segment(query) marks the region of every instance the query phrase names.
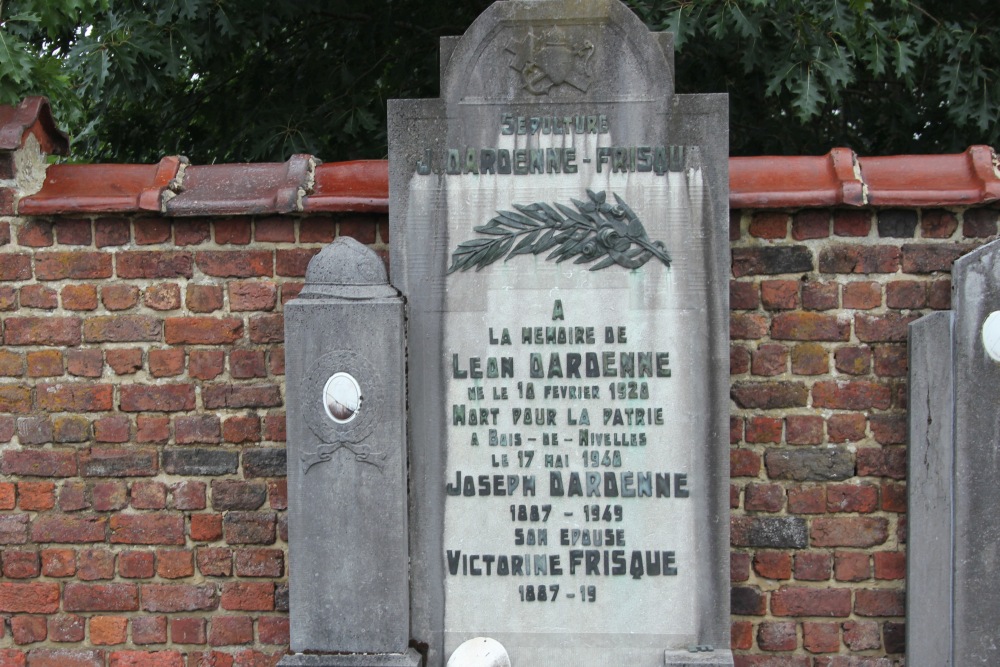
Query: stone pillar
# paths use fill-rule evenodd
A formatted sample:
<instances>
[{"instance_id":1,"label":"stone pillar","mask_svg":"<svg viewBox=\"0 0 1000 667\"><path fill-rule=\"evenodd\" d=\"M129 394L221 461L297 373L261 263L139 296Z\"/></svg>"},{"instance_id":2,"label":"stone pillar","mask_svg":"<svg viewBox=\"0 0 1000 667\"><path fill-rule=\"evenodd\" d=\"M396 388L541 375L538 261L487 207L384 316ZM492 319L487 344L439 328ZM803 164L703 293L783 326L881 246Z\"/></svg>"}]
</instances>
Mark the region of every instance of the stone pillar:
<instances>
[{"instance_id":1,"label":"stone pillar","mask_svg":"<svg viewBox=\"0 0 1000 667\"><path fill-rule=\"evenodd\" d=\"M293 652L278 664L285 666L416 667L422 659L410 646L405 404L404 304L397 291L389 285L384 265L375 252L350 238L342 238L327 246L309 263L303 292L285 306L285 320L290 602L290 647Z\"/></svg>"}]
</instances>

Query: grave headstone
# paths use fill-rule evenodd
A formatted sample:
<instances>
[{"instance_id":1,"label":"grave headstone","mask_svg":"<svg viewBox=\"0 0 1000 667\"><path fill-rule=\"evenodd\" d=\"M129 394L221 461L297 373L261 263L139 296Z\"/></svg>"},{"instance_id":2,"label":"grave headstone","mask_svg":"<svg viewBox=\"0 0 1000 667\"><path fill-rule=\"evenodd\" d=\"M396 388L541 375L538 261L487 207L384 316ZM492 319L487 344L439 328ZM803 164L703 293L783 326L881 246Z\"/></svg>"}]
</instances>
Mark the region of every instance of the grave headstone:
<instances>
[{"instance_id":1,"label":"grave headstone","mask_svg":"<svg viewBox=\"0 0 1000 667\"><path fill-rule=\"evenodd\" d=\"M408 334L412 639L426 648L428 665L444 665L463 642L481 636L500 642L513 665L730 665L728 482L728 109L725 95L674 95L672 36L652 33L619 0L510 0L492 5L460 39L442 40L442 98L389 102L392 283L408 298Z\"/></svg>"},{"instance_id":2,"label":"grave headstone","mask_svg":"<svg viewBox=\"0 0 1000 667\"><path fill-rule=\"evenodd\" d=\"M999 663L1000 653L996 630L1000 623L1000 594L994 585L1000 573L1000 526L993 491L1000 471L1000 360L1000 244L995 241L956 260L952 272L952 310L928 315L910 325L907 600L907 666L934 667Z\"/></svg>"}]
</instances>

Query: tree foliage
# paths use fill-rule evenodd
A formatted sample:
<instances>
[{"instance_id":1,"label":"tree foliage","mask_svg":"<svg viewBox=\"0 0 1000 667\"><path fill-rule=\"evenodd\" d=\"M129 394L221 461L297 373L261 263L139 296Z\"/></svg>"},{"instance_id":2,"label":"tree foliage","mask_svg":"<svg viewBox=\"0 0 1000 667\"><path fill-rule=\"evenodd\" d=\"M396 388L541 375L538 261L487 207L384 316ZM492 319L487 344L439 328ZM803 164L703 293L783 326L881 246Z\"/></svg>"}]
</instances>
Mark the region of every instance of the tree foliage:
<instances>
[{"instance_id":1,"label":"tree foliage","mask_svg":"<svg viewBox=\"0 0 1000 667\"><path fill-rule=\"evenodd\" d=\"M385 156L385 100L437 95L438 37L462 33L490 0L446 4L421 0L0 0L0 103L12 103L29 94L49 95L60 123L75 137L74 158L106 161L154 161L164 154L181 153L198 162L285 159L294 152L309 152L328 160ZM730 92L732 154L821 153L834 146L849 146L863 154L958 151L973 143L998 143L1000 97L1000 4L992 0L825 0L627 0L651 29L675 31L679 92Z\"/></svg>"}]
</instances>

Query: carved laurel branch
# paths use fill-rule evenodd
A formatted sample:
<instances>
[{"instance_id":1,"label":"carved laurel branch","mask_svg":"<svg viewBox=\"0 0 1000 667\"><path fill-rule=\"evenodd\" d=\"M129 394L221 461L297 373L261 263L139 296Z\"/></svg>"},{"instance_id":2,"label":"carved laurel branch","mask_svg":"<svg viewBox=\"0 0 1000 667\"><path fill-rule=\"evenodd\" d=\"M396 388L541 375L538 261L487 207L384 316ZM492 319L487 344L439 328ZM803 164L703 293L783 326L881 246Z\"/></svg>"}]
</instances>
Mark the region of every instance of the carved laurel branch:
<instances>
[{"instance_id":1,"label":"carved laurel branch","mask_svg":"<svg viewBox=\"0 0 1000 667\"><path fill-rule=\"evenodd\" d=\"M589 269L595 271L616 265L629 269L639 268L655 256L668 268L672 262L661 241L651 241L637 216L617 194L613 194L616 205L607 204L606 192L587 191L588 201L571 200L577 210L559 203L552 205L540 202L528 205L512 204L517 211L501 211L485 225L475 227L475 231L487 236L462 242L453 253L449 274L458 270L465 271L474 267L477 271L503 257L505 262L520 254L538 254L552 249L546 260L561 262L571 259L577 264L599 261Z\"/></svg>"}]
</instances>

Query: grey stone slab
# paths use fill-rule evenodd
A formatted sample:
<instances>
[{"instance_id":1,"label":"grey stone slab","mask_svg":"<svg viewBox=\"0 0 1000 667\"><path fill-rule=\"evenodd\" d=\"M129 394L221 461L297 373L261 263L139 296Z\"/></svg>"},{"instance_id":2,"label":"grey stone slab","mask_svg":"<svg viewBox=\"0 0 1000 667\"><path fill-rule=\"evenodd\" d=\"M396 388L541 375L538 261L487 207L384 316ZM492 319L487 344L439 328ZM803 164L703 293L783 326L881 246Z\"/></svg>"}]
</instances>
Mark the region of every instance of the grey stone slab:
<instances>
[{"instance_id":1,"label":"grey stone slab","mask_svg":"<svg viewBox=\"0 0 1000 667\"><path fill-rule=\"evenodd\" d=\"M299 653L284 656L278 663L279 667L422 667L422 657L412 648L402 653L323 655L305 654Z\"/></svg>"},{"instance_id":2,"label":"grey stone slab","mask_svg":"<svg viewBox=\"0 0 1000 667\"><path fill-rule=\"evenodd\" d=\"M374 252L350 239L340 239L312 259L301 296L285 305L288 500L291 651L301 652L360 653L405 653L409 644L409 592L406 496L405 380L403 302L388 285L383 264ZM397 663L341 662L352 658L337 656L338 662L281 663L330 665Z\"/></svg>"},{"instance_id":3,"label":"grey stone slab","mask_svg":"<svg viewBox=\"0 0 1000 667\"><path fill-rule=\"evenodd\" d=\"M481 635L498 640L508 651L513 665L663 665L665 650L682 650L692 644L716 646L719 664L729 664L728 506L728 112L726 96L674 96L672 39L652 34L618 0L508 0L489 7L461 39L443 42L441 99L389 102L392 282L408 300L412 640L428 645L428 664L441 665L462 641ZM622 396L615 397L622 354L664 354L661 376L623 379ZM609 495L657 473L686 494L654 499ZM573 342L544 342L546 326L585 332ZM522 340L522 327L539 328L544 341ZM545 368L540 379L532 368L534 353ZM589 247L595 257L574 255L573 248ZM638 408L648 421L627 423ZM553 353L559 358L560 372L550 369ZM574 496L576 481L590 490ZM600 368L587 378L590 360ZM608 528L615 545L603 543ZM579 361L579 378L568 369Z\"/></svg>"},{"instance_id":4,"label":"grey stone slab","mask_svg":"<svg viewBox=\"0 0 1000 667\"><path fill-rule=\"evenodd\" d=\"M953 390L950 312L938 312L924 317L911 324L909 330L909 374L908 507L907 602L907 643L908 663L915 667L951 667L951 624L942 620L950 617L952 605L952 500L953 450L952 446Z\"/></svg>"}]
</instances>

